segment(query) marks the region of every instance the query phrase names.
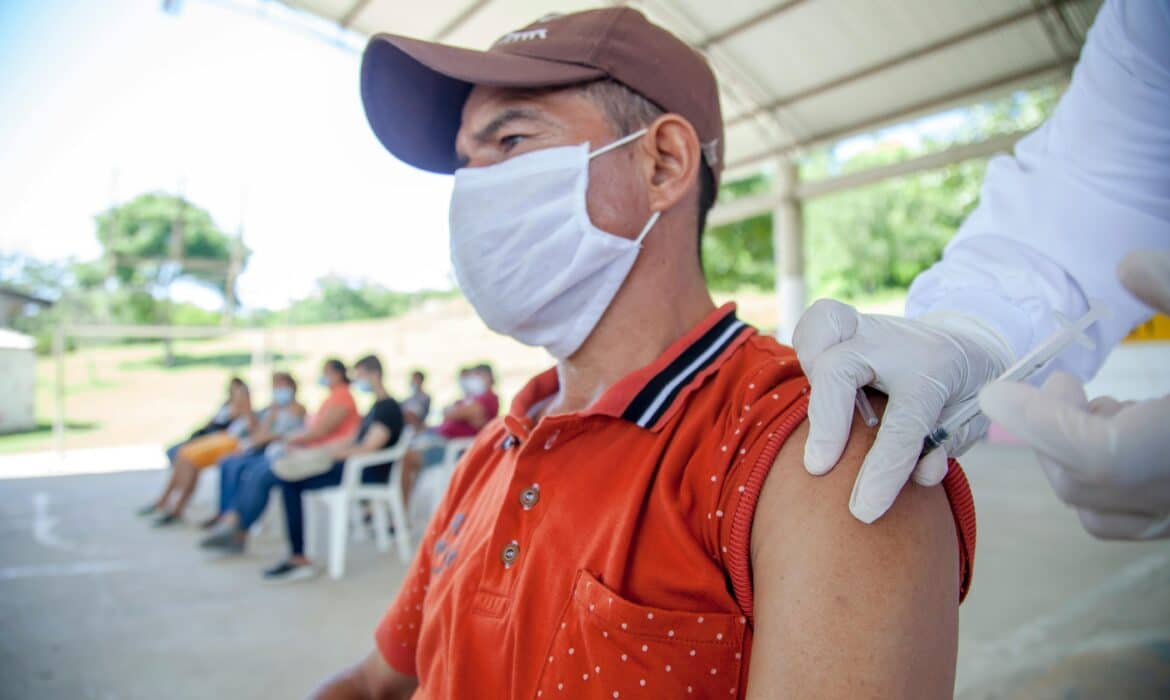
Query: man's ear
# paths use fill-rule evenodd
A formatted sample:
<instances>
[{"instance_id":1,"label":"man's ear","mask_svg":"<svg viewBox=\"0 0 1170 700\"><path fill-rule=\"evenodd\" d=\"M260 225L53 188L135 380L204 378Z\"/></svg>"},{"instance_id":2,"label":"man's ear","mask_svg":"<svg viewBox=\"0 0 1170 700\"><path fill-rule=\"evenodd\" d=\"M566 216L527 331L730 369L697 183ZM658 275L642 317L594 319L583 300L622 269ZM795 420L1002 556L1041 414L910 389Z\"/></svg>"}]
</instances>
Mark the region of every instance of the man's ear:
<instances>
[{"instance_id":1,"label":"man's ear","mask_svg":"<svg viewBox=\"0 0 1170 700\"><path fill-rule=\"evenodd\" d=\"M655 120L647 129L647 134L640 142L649 158L648 179L648 195L651 211L666 212L684 198L697 181L700 159L700 147L698 137L692 125L685 119L677 114L667 113Z\"/></svg>"}]
</instances>

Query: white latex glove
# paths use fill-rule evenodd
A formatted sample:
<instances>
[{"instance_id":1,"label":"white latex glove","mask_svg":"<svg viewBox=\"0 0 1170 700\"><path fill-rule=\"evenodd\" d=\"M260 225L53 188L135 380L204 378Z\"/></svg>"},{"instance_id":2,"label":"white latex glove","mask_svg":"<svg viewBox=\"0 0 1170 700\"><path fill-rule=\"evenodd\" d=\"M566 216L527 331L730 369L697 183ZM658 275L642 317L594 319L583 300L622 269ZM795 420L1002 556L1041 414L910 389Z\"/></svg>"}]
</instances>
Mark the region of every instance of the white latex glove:
<instances>
[{"instance_id":1,"label":"white latex glove","mask_svg":"<svg viewBox=\"0 0 1170 700\"><path fill-rule=\"evenodd\" d=\"M1039 389L1021 384L1004 382L990 385L979 394L982 411L1031 445L1058 497L1075 508L1086 531L1103 539L1150 539L1170 537L1170 396L1148 401L1121 403L1107 396L1087 402L1081 382L1068 374L1056 373ZM1154 308L1170 314L1170 251L1141 251L1128 255L1118 268L1121 281L1135 296Z\"/></svg>"},{"instance_id":2,"label":"white latex glove","mask_svg":"<svg viewBox=\"0 0 1170 700\"><path fill-rule=\"evenodd\" d=\"M918 484L937 485L946 475L948 453L939 447L919 462L924 439L940 422L967 402L976 400L978 389L1004 372L1013 356L1006 342L976 319L961 314L930 314L917 319L861 314L852 307L833 300L819 300L806 311L794 331L793 345L811 385L809 412L810 430L804 457L806 470L815 475L827 474L839 460L850 432L857 389L870 384L890 396L874 445L862 463L850 500L850 511L858 519L869 524L885 513L911 476ZM947 446L953 457L959 455L986 431L987 421L981 417L955 433Z\"/></svg>"}]
</instances>

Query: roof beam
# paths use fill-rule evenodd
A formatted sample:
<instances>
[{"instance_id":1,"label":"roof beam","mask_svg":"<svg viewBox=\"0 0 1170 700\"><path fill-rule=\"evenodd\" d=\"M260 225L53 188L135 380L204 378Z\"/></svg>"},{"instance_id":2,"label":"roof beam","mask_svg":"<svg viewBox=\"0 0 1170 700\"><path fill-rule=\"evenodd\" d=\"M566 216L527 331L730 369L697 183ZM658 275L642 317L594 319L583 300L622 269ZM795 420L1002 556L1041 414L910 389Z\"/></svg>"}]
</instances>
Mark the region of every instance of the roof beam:
<instances>
[{"instance_id":1,"label":"roof beam","mask_svg":"<svg viewBox=\"0 0 1170 700\"><path fill-rule=\"evenodd\" d=\"M801 141L785 146L753 154L727 164L726 170L750 165L820 143L837 139L874 128L880 125L908 119L915 115L942 108L978 94L994 91L1059 71L1068 72L1075 64L1075 59L1069 58L1050 62L1015 73L954 91L841 127L817 133Z\"/></svg>"},{"instance_id":2,"label":"roof beam","mask_svg":"<svg viewBox=\"0 0 1170 700\"><path fill-rule=\"evenodd\" d=\"M713 45L724 41L734 36L773 18L778 15L804 3L807 0L790 0L774 6L747 18L704 39L694 46L702 51Z\"/></svg>"},{"instance_id":3,"label":"roof beam","mask_svg":"<svg viewBox=\"0 0 1170 700\"><path fill-rule=\"evenodd\" d=\"M1069 0L1049 0L1042 5L1029 7L1011 14L948 36L926 45L902 53L859 70L771 101L750 112L739 115L727 122L727 128L732 127L763 112L769 112L794 103L823 93L929 55L963 42L968 41L1030 18L1048 9Z\"/></svg>"},{"instance_id":4,"label":"roof beam","mask_svg":"<svg viewBox=\"0 0 1170 700\"><path fill-rule=\"evenodd\" d=\"M475 0L439 29L431 38L432 41L443 41L463 26L481 10L491 2L491 0Z\"/></svg>"},{"instance_id":5,"label":"roof beam","mask_svg":"<svg viewBox=\"0 0 1170 700\"><path fill-rule=\"evenodd\" d=\"M935 169L974 158L980 158L1010 151L1017 141L1029 132L1022 130L987 139L983 141L955 146L933 153L886 165L825 179L799 182L796 187L795 196L802 201L825 196L892 178L904 176ZM708 226L717 226L739 221L772 211L781 201L783 195L776 193L767 193L730 201L715 207L708 217Z\"/></svg>"},{"instance_id":6,"label":"roof beam","mask_svg":"<svg viewBox=\"0 0 1170 700\"><path fill-rule=\"evenodd\" d=\"M369 4L372 0L356 0L347 12L345 12L338 21L338 25L343 28L349 28L352 23L356 18Z\"/></svg>"}]
</instances>

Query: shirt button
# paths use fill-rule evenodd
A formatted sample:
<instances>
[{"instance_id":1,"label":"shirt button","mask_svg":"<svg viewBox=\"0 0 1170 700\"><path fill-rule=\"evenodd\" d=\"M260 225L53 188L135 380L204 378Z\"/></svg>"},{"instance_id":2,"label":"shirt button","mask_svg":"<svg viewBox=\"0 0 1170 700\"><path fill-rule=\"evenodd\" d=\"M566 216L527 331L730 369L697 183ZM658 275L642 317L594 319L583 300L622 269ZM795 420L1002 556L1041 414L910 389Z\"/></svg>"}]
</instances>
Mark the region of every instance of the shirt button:
<instances>
[{"instance_id":1,"label":"shirt button","mask_svg":"<svg viewBox=\"0 0 1170 700\"><path fill-rule=\"evenodd\" d=\"M504 546L501 552L501 561L505 568L509 568L515 563L520 551L520 547L517 541L514 540Z\"/></svg>"},{"instance_id":2,"label":"shirt button","mask_svg":"<svg viewBox=\"0 0 1170 700\"><path fill-rule=\"evenodd\" d=\"M525 510L531 510L540 500L539 487L536 483L522 490L519 498L521 506Z\"/></svg>"}]
</instances>

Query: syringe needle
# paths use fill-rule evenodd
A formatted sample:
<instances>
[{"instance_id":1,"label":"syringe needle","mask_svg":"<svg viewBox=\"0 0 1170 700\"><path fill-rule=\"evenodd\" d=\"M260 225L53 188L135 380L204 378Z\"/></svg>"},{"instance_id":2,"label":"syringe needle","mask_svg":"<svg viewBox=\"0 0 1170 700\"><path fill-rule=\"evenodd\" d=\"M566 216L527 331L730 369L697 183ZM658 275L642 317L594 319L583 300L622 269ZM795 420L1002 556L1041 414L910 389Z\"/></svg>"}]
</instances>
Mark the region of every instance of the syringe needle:
<instances>
[{"instance_id":1,"label":"syringe needle","mask_svg":"<svg viewBox=\"0 0 1170 700\"><path fill-rule=\"evenodd\" d=\"M864 387L857 389L855 402L858 412L867 427L873 427L877 425L879 420L865 392Z\"/></svg>"}]
</instances>

